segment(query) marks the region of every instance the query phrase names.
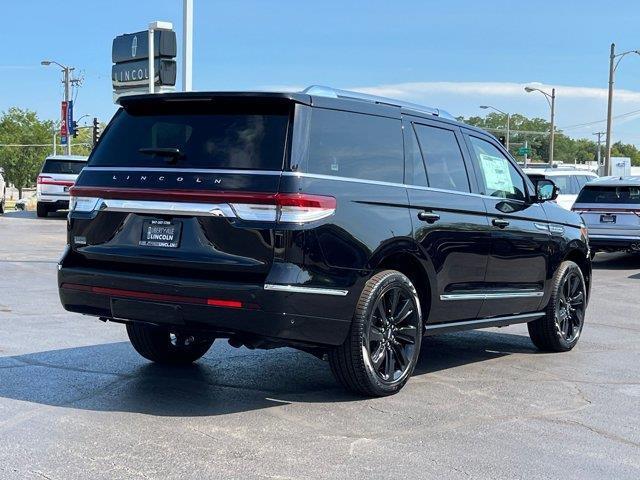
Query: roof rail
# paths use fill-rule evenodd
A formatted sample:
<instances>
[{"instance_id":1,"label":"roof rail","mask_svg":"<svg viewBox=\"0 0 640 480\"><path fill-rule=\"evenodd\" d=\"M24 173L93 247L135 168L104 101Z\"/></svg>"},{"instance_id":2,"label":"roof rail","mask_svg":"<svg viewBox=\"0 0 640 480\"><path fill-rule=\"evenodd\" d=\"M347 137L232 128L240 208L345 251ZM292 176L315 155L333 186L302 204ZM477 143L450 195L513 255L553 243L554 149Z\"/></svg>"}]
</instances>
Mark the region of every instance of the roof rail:
<instances>
[{"instance_id":1,"label":"roof rail","mask_svg":"<svg viewBox=\"0 0 640 480\"><path fill-rule=\"evenodd\" d=\"M452 115L445 111L437 108L423 106L418 104L388 98L380 96L345 90L337 89L330 87L316 85L312 85L303 90L301 93L318 96L333 98L341 98L350 99L404 108L445 118L456 120Z\"/></svg>"}]
</instances>

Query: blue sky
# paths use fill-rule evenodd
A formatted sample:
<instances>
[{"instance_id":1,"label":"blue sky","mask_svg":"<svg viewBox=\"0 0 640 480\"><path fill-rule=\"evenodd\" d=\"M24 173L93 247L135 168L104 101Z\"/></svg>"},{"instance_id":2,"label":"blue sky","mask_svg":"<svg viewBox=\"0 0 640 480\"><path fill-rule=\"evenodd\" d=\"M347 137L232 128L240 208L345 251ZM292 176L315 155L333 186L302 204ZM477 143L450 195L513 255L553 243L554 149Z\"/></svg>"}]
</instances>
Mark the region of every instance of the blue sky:
<instances>
[{"instance_id":1,"label":"blue sky","mask_svg":"<svg viewBox=\"0 0 640 480\"><path fill-rule=\"evenodd\" d=\"M198 90L220 90L297 88L316 83L377 93L441 107L456 115L482 114L477 105L490 104L504 110L547 118L549 109L541 94L524 94L523 85L539 81L543 88L557 87L557 124L560 128L605 119L609 45L614 40L620 50L639 49L640 3L633 1L533 1L524 2L461 0L454 2L405 0L401 2L383 1L246 1L194 0L194 88ZM115 35L141 30L152 20L173 21L180 40L182 0L154 0L66 1L24 0L3 2L3 24L0 35L3 53L0 57L0 111L15 106L36 110L42 118L57 118L62 93L59 70L38 65L44 57L75 66L85 79L76 99L76 117L84 113L106 120L115 112L110 84L111 42ZM640 56L625 57L617 73L615 115L640 110ZM613 138L640 145L640 112L615 121ZM565 130L573 136L591 137L591 133L606 128L603 122Z\"/></svg>"}]
</instances>

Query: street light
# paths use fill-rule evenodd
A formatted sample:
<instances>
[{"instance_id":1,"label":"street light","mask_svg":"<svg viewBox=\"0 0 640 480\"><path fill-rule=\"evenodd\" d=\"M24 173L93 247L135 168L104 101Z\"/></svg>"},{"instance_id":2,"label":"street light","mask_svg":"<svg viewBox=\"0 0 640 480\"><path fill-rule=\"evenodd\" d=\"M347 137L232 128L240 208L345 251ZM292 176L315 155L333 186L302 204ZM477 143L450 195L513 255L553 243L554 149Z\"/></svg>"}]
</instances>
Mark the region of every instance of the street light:
<instances>
[{"instance_id":1,"label":"street light","mask_svg":"<svg viewBox=\"0 0 640 480\"><path fill-rule=\"evenodd\" d=\"M506 115L507 120L506 127L506 147L507 151L509 151L510 143L510 114L490 105L482 105L478 108L485 109L492 109L504 115Z\"/></svg>"},{"instance_id":2,"label":"street light","mask_svg":"<svg viewBox=\"0 0 640 480\"><path fill-rule=\"evenodd\" d=\"M555 88L552 89L550 94L538 88L526 86L524 89L527 93L535 92L535 91L539 92L544 95L550 107L550 129L549 160L549 165L552 166L553 164L554 152L554 135L555 99Z\"/></svg>"},{"instance_id":3,"label":"street light","mask_svg":"<svg viewBox=\"0 0 640 480\"><path fill-rule=\"evenodd\" d=\"M606 151L604 171L605 175L611 175L610 169L611 165L610 159L611 155L611 140L613 97L614 74L622 58L627 55L633 53L640 54L640 50L631 50L618 54L615 53L615 43L612 43L610 53L609 83L608 90L607 128L606 129Z\"/></svg>"},{"instance_id":4,"label":"street light","mask_svg":"<svg viewBox=\"0 0 640 480\"><path fill-rule=\"evenodd\" d=\"M62 69L64 77L63 82L65 86L64 93L64 101L68 106L70 98L70 86L71 78L70 80L71 72L75 69L72 67L66 66L56 61L48 60L43 60L40 62L42 66L48 66L54 64L58 66ZM69 135L67 135L66 154L69 155L71 154L71 140Z\"/></svg>"}]
</instances>

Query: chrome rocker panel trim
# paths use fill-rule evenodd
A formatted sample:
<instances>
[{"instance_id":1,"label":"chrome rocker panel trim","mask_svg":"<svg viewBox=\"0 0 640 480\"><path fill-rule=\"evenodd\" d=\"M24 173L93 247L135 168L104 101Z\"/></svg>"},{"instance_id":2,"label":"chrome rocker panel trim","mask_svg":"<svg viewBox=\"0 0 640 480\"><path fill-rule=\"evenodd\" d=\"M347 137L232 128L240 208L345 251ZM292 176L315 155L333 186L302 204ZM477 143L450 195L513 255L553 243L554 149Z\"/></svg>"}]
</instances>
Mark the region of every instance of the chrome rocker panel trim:
<instances>
[{"instance_id":1,"label":"chrome rocker panel trim","mask_svg":"<svg viewBox=\"0 0 640 480\"><path fill-rule=\"evenodd\" d=\"M345 296L348 294L348 290L334 289L288 285L268 284L264 284L264 290L285 292L292 293L301 293L325 295L338 296Z\"/></svg>"}]
</instances>

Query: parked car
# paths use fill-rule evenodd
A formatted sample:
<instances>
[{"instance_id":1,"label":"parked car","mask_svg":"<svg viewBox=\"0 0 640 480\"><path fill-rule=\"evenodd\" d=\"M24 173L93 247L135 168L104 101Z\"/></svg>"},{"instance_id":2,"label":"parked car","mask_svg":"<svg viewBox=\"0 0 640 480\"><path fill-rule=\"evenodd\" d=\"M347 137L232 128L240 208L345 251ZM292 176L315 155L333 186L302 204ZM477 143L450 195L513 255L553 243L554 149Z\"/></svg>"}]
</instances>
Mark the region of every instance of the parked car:
<instances>
[{"instance_id":1,"label":"parked car","mask_svg":"<svg viewBox=\"0 0 640 480\"><path fill-rule=\"evenodd\" d=\"M593 255L599 251L617 251L640 252L640 177L603 177L585 186L580 193L572 210L580 213L588 228L591 250Z\"/></svg>"},{"instance_id":2,"label":"parked car","mask_svg":"<svg viewBox=\"0 0 640 480\"><path fill-rule=\"evenodd\" d=\"M441 110L322 87L311 87L301 93L176 93L125 97L71 191L68 246L59 264L58 285L64 309L124 323L133 346L144 358L163 363L189 363L204 355L216 339L227 338L232 346L253 348L294 347L327 359L334 374L344 386L362 395L381 396L396 393L407 382L416 364L423 335L527 322L532 342L542 350L561 352L574 348L581 334L592 279L586 232L579 216L551 202L558 194L553 182L544 179L532 184L493 135L458 122Z\"/></svg>"},{"instance_id":3,"label":"parked car","mask_svg":"<svg viewBox=\"0 0 640 480\"><path fill-rule=\"evenodd\" d=\"M596 173L586 170L580 170L570 167L540 168L525 168L524 170L531 180L536 180L544 178L552 180L558 188L559 192L557 202L560 206L570 211L581 189L589 182L599 178Z\"/></svg>"},{"instance_id":4,"label":"parked car","mask_svg":"<svg viewBox=\"0 0 640 480\"><path fill-rule=\"evenodd\" d=\"M4 172L3 168L0 167L0 214L3 214L5 212L6 198L6 182L4 178Z\"/></svg>"},{"instance_id":5,"label":"parked car","mask_svg":"<svg viewBox=\"0 0 640 480\"><path fill-rule=\"evenodd\" d=\"M67 209L69 205L69 188L74 185L76 179L86 163L87 157L83 156L67 155L57 155L46 158L40 173L37 178L37 217L46 217L48 213L60 210Z\"/></svg>"}]
</instances>

